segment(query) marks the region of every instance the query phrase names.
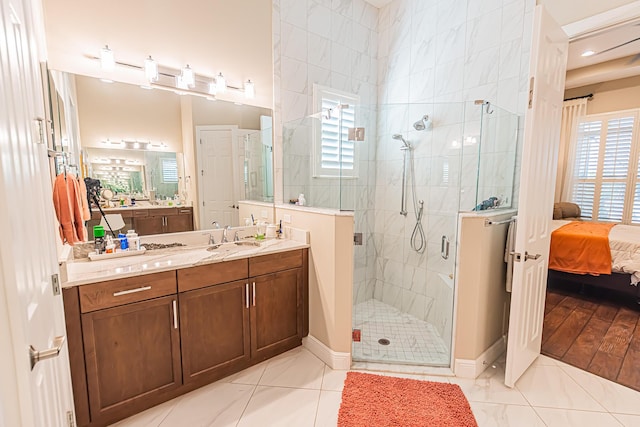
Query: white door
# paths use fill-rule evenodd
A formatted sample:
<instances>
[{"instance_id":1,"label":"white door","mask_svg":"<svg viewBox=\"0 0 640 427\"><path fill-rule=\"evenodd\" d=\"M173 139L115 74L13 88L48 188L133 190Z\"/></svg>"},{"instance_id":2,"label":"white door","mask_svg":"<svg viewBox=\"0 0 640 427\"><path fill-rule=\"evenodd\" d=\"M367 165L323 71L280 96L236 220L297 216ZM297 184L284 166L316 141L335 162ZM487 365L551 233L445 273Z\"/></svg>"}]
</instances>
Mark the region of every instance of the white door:
<instances>
[{"instance_id":1,"label":"white door","mask_svg":"<svg viewBox=\"0 0 640 427\"><path fill-rule=\"evenodd\" d=\"M27 0L1 0L0 30L2 34L0 41L0 162L0 199L5 202L0 212L0 230L3 242L0 251L0 425L13 426L68 426L68 411L73 418L73 405L67 347L65 342L59 343L66 335L62 299L59 293L54 295L50 277L58 272L55 240L57 231L53 224L52 188L50 179L46 144L42 143L36 118L44 116L39 60L43 50L40 2ZM57 357L38 362L32 370L29 355L30 344L38 350L60 347Z\"/></svg>"},{"instance_id":2,"label":"white door","mask_svg":"<svg viewBox=\"0 0 640 427\"><path fill-rule=\"evenodd\" d=\"M550 222L552 215L558 150L568 45L567 35L541 5L536 7L532 43L530 71L530 101L525 120L525 125L518 213L518 224L514 251L522 256L519 262L514 262L514 267L506 361L505 384L511 388L540 353L550 239Z\"/></svg>"},{"instance_id":3,"label":"white door","mask_svg":"<svg viewBox=\"0 0 640 427\"><path fill-rule=\"evenodd\" d=\"M238 216L236 192L236 178L234 172L234 164L236 160L233 147L236 142L236 126L205 126L197 128L197 137L199 141L198 168L199 168L198 179L200 197L201 229L210 229L213 221L217 221L220 226L238 226Z\"/></svg>"}]
</instances>

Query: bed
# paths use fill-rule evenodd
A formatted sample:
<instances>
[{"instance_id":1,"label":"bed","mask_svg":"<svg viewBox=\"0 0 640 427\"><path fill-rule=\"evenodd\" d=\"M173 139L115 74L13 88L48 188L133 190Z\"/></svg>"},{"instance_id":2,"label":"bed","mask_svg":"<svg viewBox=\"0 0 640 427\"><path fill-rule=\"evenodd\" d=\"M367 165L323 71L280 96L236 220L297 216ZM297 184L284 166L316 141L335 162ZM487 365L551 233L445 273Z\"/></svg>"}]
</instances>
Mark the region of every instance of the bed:
<instances>
[{"instance_id":1,"label":"bed","mask_svg":"<svg viewBox=\"0 0 640 427\"><path fill-rule=\"evenodd\" d=\"M584 248L575 250L577 255L573 257L566 256L572 251L553 250L558 248L559 237L560 233L572 233L571 227L580 224L589 228L593 223L583 221L578 223L566 220L552 220L553 227L551 251L549 263L549 284L553 286L557 282L561 281L578 283L617 291L635 297L636 302L640 303L640 245L640 227L616 224L610 224L605 236L610 252L610 264L605 270L597 262L590 265L580 265L580 253L584 252ZM597 258L597 250L586 254L592 258ZM562 252L563 259L557 260L558 252ZM596 241L593 246L598 246ZM606 232L600 230L601 234Z\"/></svg>"}]
</instances>

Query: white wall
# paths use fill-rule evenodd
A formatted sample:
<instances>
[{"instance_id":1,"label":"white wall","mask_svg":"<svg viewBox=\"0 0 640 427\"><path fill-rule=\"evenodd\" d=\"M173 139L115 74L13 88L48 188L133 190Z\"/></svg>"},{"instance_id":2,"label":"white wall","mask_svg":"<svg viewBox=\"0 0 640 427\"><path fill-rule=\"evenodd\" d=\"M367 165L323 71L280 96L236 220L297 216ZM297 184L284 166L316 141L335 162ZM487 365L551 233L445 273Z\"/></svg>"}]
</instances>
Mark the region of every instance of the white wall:
<instances>
[{"instance_id":1,"label":"white wall","mask_svg":"<svg viewBox=\"0 0 640 427\"><path fill-rule=\"evenodd\" d=\"M192 0L187 3L172 1L163 2L115 0L102 4L90 1L58 0L43 0L47 44L50 68L97 77L106 77L96 61L86 55L97 56L101 48L107 43L114 52L116 60L141 65L149 54L161 65L177 69L189 64L197 74L212 77L223 71L229 85L241 86L249 78L255 83L256 99L244 101L242 95L231 91L218 97L234 101L239 100L252 105L272 108L272 97L273 68L271 42L271 3L264 0ZM132 71L121 68L108 75L115 80L144 85L144 75L138 70Z\"/></svg>"},{"instance_id":2,"label":"white wall","mask_svg":"<svg viewBox=\"0 0 640 427\"><path fill-rule=\"evenodd\" d=\"M106 147L102 142L108 138L113 141L126 140L150 141L154 143L163 142L168 145L167 151L182 152L182 139L180 99L175 93L161 90L145 90L133 85L121 83L105 83L95 78L77 75L75 78L81 139L83 147Z\"/></svg>"}]
</instances>

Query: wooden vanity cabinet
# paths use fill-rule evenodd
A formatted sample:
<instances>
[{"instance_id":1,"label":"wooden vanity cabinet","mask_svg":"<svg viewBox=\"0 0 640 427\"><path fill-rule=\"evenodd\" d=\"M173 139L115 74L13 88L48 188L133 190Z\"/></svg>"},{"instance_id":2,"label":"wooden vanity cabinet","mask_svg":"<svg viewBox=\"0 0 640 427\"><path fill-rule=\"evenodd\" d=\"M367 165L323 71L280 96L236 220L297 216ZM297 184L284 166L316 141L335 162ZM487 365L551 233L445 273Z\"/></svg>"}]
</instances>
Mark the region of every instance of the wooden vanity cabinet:
<instances>
[{"instance_id":1,"label":"wooden vanity cabinet","mask_svg":"<svg viewBox=\"0 0 640 427\"><path fill-rule=\"evenodd\" d=\"M130 229L135 229L138 235L142 236L146 235L193 231L193 207L161 207L148 209L130 208L126 208L110 209L104 212L108 214L118 213L122 215L125 225L122 230L125 232ZM100 224L101 219L101 215L99 211L93 210L91 219L87 225L89 233L89 240L93 240L93 226Z\"/></svg>"},{"instance_id":2,"label":"wooden vanity cabinet","mask_svg":"<svg viewBox=\"0 0 640 427\"><path fill-rule=\"evenodd\" d=\"M252 295L251 308L251 351L254 361L261 361L300 345L304 335L303 320L306 315L305 301L305 288L303 262L303 250L292 251L266 255L249 259L249 270Z\"/></svg>"},{"instance_id":3,"label":"wooden vanity cabinet","mask_svg":"<svg viewBox=\"0 0 640 427\"><path fill-rule=\"evenodd\" d=\"M182 349L183 376L185 384L192 383L203 385L245 368L250 365L249 300L247 277L248 262L245 258L244 259L206 265L179 270L177 274L178 280Z\"/></svg>"},{"instance_id":4,"label":"wooden vanity cabinet","mask_svg":"<svg viewBox=\"0 0 640 427\"><path fill-rule=\"evenodd\" d=\"M170 208L159 208L137 211L134 220L135 229L139 235L145 235L171 233L178 232L193 231L193 209L190 207L178 208L172 207Z\"/></svg>"},{"instance_id":5,"label":"wooden vanity cabinet","mask_svg":"<svg viewBox=\"0 0 640 427\"><path fill-rule=\"evenodd\" d=\"M119 414L126 415L164 400L162 396L168 394L182 385L182 378L179 329L174 317L177 296L168 296L83 314L82 320L90 414L92 419L102 419L119 418Z\"/></svg>"},{"instance_id":6,"label":"wooden vanity cabinet","mask_svg":"<svg viewBox=\"0 0 640 427\"><path fill-rule=\"evenodd\" d=\"M300 345L303 337L308 334L308 248L163 272L78 286L63 290L72 379L77 421L79 426L104 426L207 384Z\"/></svg>"},{"instance_id":7,"label":"wooden vanity cabinet","mask_svg":"<svg viewBox=\"0 0 640 427\"><path fill-rule=\"evenodd\" d=\"M172 398L183 384L178 315L176 273L172 271L108 281L64 289L66 324L73 325L68 331L72 380L78 425L105 425Z\"/></svg>"},{"instance_id":8,"label":"wooden vanity cabinet","mask_svg":"<svg viewBox=\"0 0 640 427\"><path fill-rule=\"evenodd\" d=\"M174 214L165 216L165 232L170 233L192 231L194 230L193 225L193 210L190 206L185 208L175 208Z\"/></svg>"}]
</instances>

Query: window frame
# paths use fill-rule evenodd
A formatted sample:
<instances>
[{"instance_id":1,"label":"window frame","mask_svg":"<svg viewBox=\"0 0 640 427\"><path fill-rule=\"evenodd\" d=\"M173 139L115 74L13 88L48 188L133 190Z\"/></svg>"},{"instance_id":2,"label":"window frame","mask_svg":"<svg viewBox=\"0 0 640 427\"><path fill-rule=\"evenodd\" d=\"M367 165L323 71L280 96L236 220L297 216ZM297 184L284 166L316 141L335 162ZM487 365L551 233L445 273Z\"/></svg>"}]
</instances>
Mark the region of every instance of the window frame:
<instances>
[{"instance_id":1,"label":"window frame","mask_svg":"<svg viewBox=\"0 0 640 427\"><path fill-rule=\"evenodd\" d=\"M359 159L360 145L356 141L352 141L353 147L353 169L333 168L322 167L322 123L325 112L322 108L323 100L329 99L341 104L347 104L354 106L354 118L353 123L355 127L359 113L358 106L361 98L358 95L339 90L326 86L315 84L313 86L313 105L317 115L317 119L313 120L312 125L312 177L322 179L332 178L355 179L359 179Z\"/></svg>"},{"instance_id":2,"label":"window frame","mask_svg":"<svg viewBox=\"0 0 640 427\"><path fill-rule=\"evenodd\" d=\"M638 169L640 153L640 134L639 129L640 109L631 109L611 112L592 114L582 117L578 124L578 138L580 137L579 128L583 123L600 122L599 144L595 178L579 178L577 158L574 158L571 198L574 202L574 192L578 184L594 184L592 211L591 220L614 222L624 224L636 224L640 226L640 222L633 222L633 212L636 189L639 182L638 177L639 173ZM610 120L633 117L633 122L627 171L626 177L604 177L604 171L608 129ZM612 219L599 219L602 195L603 184L614 184L617 183L625 183L625 194L623 200L622 216L620 221ZM580 140L576 139L576 151Z\"/></svg>"}]
</instances>

